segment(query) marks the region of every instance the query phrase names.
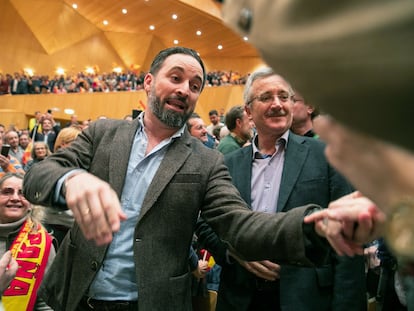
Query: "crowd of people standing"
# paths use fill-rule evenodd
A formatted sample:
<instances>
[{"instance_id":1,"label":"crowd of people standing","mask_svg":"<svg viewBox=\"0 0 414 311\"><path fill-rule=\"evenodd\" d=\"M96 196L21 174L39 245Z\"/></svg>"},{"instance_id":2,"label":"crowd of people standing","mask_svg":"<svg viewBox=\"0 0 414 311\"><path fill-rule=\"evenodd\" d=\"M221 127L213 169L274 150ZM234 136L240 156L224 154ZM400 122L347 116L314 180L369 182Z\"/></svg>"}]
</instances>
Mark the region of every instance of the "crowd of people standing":
<instances>
[{"instance_id":1,"label":"crowd of people standing","mask_svg":"<svg viewBox=\"0 0 414 311\"><path fill-rule=\"evenodd\" d=\"M139 91L143 89L143 80L145 76L145 72L139 72L129 71L124 73L115 73L117 72L98 74L81 72L74 75L57 75L51 78L47 75L30 75L25 73L15 72L13 75L8 73L4 74L0 73L0 95L48 94L51 93L55 94L93 92ZM207 86L213 86L244 84L247 77L233 71L212 71L207 73Z\"/></svg>"}]
</instances>

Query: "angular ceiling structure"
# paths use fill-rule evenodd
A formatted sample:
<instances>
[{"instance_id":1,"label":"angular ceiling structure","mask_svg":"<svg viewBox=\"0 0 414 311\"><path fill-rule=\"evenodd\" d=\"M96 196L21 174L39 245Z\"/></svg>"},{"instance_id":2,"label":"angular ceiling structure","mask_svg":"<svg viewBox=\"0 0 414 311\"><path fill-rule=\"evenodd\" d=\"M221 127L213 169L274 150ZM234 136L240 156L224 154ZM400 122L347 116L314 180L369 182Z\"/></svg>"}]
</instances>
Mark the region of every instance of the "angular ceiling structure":
<instances>
[{"instance_id":1,"label":"angular ceiling structure","mask_svg":"<svg viewBox=\"0 0 414 311\"><path fill-rule=\"evenodd\" d=\"M85 57L85 63L93 63L97 66L107 66L105 59L113 66L141 68L146 70L155 53L161 49L175 45L185 46L197 50L202 58L257 58L258 54L255 48L224 25L220 18L220 4L213 0L124 0L120 1L108 0L0 0L0 45L6 48L6 53L14 55L0 61L0 72L9 69L9 61L16 61L20 67L26 66L21 58L26 59L29 65L35 62L44 69L48 62L55 66L59 63L76 71L80 57ZM178 18L173 19L174 13ZM152 31L149 26L155 27ZM197 31L202 32L198 36ZM217 48L221 45L222 49Z\"/></svg>"}]
</instances>

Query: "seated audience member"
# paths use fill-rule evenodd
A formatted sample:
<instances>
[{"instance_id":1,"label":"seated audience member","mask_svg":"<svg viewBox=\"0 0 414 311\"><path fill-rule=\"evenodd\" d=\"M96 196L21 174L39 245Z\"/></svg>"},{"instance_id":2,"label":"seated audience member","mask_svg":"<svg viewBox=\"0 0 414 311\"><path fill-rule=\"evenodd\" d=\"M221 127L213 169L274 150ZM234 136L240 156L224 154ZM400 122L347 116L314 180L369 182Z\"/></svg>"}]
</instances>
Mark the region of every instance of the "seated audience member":
<instances>
[{"instance_id":1,"label":"seated audience member","mask_svg":"<svg viewBox=\"0 0 414 311\"><path fill-rule=\"evenodd\" d=\"M4 138L5 130L5 126L2 124L0 124L0 139L3 139Z\"/></svg>"},{"instance_id":2,"label":"seated audience member","mask_svg":"<svg viewBox=\"0 0 414 311\"><path fill-rule=\"evenodd\" d=\"M50 151L54 153L54 146L56 138L60 130L61 129L59 124L57 124L53 118L52 114L48 113L40 118L40 123L37 123L31 132L31 136L34 137L33 141L43 141L47 143ZM42 125L42 131L40 132L39 133L37 129L40 124Z\"/></svg>"},{"instance_id":3,"label":"seated audience member","mask_svg":"<svg viewBox=\"0 0 414 311\"><path fill-rule=\"evenodd\" d=\"M249 142L253 135L251 123L243 106L235 106L230 109L225 118L226 126L230 132L228 135L221 139L217 149L224 154L237 150L242 147L248 142Z\"/></svg>"},{"instance_id":4,"label":"seated audience member","mask_svg":"<svg viewBox=\"0 0 414 311\"><path fill-rule=\"evenodd\" d=\"M4 95L9 93L9 82L7 78L7 77L0 73L0 95Z\"/></svg>"},{"instance_id":5,"label":"seated audience member","mask_svg":"<svg viewBox=\"0 0 414 311\"><path fill-rule=\"evenodd\" d=\"M90 120L89 119L87 120L82 121L81 128L82 130L86 129L89 125L90 124Z\"/></svg>"},{"instance_id":6,"label":"seated audience member","mask_svg":"<svg viewBox=\"0 0 414 311\"><path fill-rule=\"evenodd\" d=\"M224 126L219 126L213 129L213 136L216 141L217 146L219 142L220 142L221 138L220 134L221 130Z\"/></svg>"},{"instance_id":7,"label":"seated audience member","mask_svg":"<svg viewBox=\"0 0 414 311\"><path fill-rule=\"evenodd\" d=\"M3 156L5 155L0 154L0 177L2 176L6 173L19 173L24 174L25 172L20 162L14 157L9 154L8 156ZM0 151L3 145L3 139L0 138Z\"/></svg>"},{"instance_id":8,"label":"seated audience member","mask_svg":"<svg viewBox=\"0 0 414 311\"><path fill-rule=\"evenodd\" d=\"M81 132L82 131L79 127L71 126L66 128L65 128L60 131L56 139L54 147L55 152L61 149L68 148L71 144L77 137Z\"/></svg>"},{"instance_id":9,"label":"seated audience member","mask_svg":"<svg viewBox=\"0 0 414 311\"><path fill-rule=\"evenodd\" d=\"M213 131L215 128L224 126L224 123L220 122L220 118L217 110L213 109L214 110L209 111L209 118L211 122L211 124L206 127L206 128L208 132L211 136L214 136Z\"/></svg>"},{"instance_id":10,"label":"seated audience member","mask_svg":"<svg viewBox=\"0 0 414 311\"><path fill-rule=\"evenodd\" d=\"M230 134L230 132L227 127L228 126L223 126L220 130L220 140L222 139L229 134Z\"/></svg>"},{"instance_id":11,"label":"seated audience member","mask_svg":"<svg viewBox=\"0 0 414 311\"><path fill-rule=\"evenodd\" d=\"M64 238L69 230L72 226L74 222L73 214L71 210L63 210L54 208L46 207L44 220L44 224L50 233L54 236L58 243L58 246L60 246ZM79 128L71 126L65 128L60 131L56 139L55 146L54 145L55 152L59 152L65 148L69 147L81 132Z\"/></svg>"},{"instance_id":12,"label":"seated audience member","mask_svg":"<svg viewBox=\"0 0 414 311\"><path fill-rule=\"evenodd\" d=\"M29 135L25 133L21 133L19 137L19 143L20 147L24 150L26 150L26 149L30 143L31 141L30 137Z\"/></svg>"},{"instance_id":13,"label":"seated audience member","mask_svg":"<svg viewBox=\"0 0 414 311\"><path fill-rule=\"evenodd\" d=\"M198 139L204 144L208 143L209 138L208 137L208 133L204 124L204 122L198 114L194 113L189 117L189 118L186 123L187 124L187 128L191 135L192 136Z\"/></svg>"},{"instance_id":14,"label":"seated audience member","mask_svg":"<svg viewBox=\"0 0 414 311\"><path fill-rule=\"evenodd\" d=\"M41 141L33 142L33 146L31 152L31 157L32 159L26 164L24 168L25 172L26 172L34 165L44 160L46 157L51 155L51 153L48 146L45 142Z\"/></svg>"},{"instance_id":15,"label":"seated audience member","mask_svg":"<svg viewBox=\"0 0 414 311\"><path fill-rule=\"evenodd\" d=\"M318 108L307 103L302 95L295 89L295 94L293 100L293 105L292 109L293 115L293 119L291 129L295 134L300 135L318 138L318 136L314 133L313 128L313 119L320 114Z\"/></svg>"},{"instance_id":16,"label":"seated audience member","mask_svg":"<svg viewBox=\"0 0 414 311\"><path fill-rule=\"evenodd\" d=\"M5 142L10 145L10 147L9 154L14 157L21 163L22 163L23 153L24 155L24 150L19 144L19 136L17 132L12 130L9 130L5 135Z\"/></svg>"},{"instance_id":17,"label":"seated audience member","mask_svg":"<svg viewBox=\"0 0 414 311\"><path fill-rule=\"evenodd\" d=\"M70 117L70 121L64 126L66 127L75 126L79 126L78 118L76 114L72 114Z\"/></svg>"},{"instance_id":18,"label":"seated audience member","mask_svg":"<svg viewBox=\"0 0 414 311\"><path fill-rule=\"evenodd\" d=\"M55 250L52 242L52 238L47 232L41 224L43 211L43 207L31 205L25 198L22 193L23 175L13 173L9 173L0 178L0 254L4 254L7 250L11 250L11 256L17 261L19 265L16 276L11 282L7 289L2 294L2 300L5 310L52 310L41 299L37 297L37 291L43 279L44 273L55 257ZM22 291L23 283L26 290Z\"/></svg>"},{"instance_id":19,"label":"seated audience member","mask_svg":"<svg viewBox=\"0 0 414 311\"><path fill-rule=\"evenodd\" d=\"M204 122L201 118L197 113L193 113L186 122L187 128L191 135L192 136L198 139L206 146L210 148L209 143L208 133L204 124ZM202 278L195 276L196 279L193 278L193 286L192 284L193 290L193 295L197 297L201 296L204 297L207 293L207 279L212 280L212 274L219 275L220 271L219 272L220 267L216 267L214 271L211 270L204 274ZM198 248L197 244L195 241L194 245L197 250ZM199 267L196 271L197 271L201 268ZM216 277L216 280L220 278Z\"/></svg>"},{"instance_id":20,"label":"seated audience member","mask_svg":"<svg viewBox=\"0 0 414 311\"><path fill-rule=\"evenodd\" d=\"M29 122L28 127L30 131L32 131L34 127L38 124L38 129L37 127L38 132L41 132L42 130L41 122L40 122L43 115L40 111L35 111L34 116L34 117L29 120Z\"/></svg>"}]
</instances>

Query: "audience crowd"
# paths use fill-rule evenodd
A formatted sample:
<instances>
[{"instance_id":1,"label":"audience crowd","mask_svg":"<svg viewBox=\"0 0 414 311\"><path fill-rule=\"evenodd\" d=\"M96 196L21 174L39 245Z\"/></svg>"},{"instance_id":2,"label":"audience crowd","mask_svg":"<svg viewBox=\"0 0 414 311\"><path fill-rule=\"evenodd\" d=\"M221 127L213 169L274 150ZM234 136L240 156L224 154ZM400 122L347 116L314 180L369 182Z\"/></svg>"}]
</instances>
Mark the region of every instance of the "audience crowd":
<instances>
[{"instance_id":1,"label":"audience crowd","mask_svg":"<svg viewBox=\"0 0 414 311\"><path fill-rule=\"evenodd\" d=\"M47 94L52 93L56 94L69 93L98 92L135 91L143 89L143 80L145 76L146 72L138 72L129 71L125 73L115 73L117 72L98 74L81 72L75 75L57 75L51 78L47 75L29 75L25 73L15 72L13 75L8 73L4 74L0 73L0 95L10 94L14 95L31 94ZM211 86L234 85L243 85L248 77L233 71L212 71L207 73L207 78L206 85Z\"/></svg>"}]
</instances>

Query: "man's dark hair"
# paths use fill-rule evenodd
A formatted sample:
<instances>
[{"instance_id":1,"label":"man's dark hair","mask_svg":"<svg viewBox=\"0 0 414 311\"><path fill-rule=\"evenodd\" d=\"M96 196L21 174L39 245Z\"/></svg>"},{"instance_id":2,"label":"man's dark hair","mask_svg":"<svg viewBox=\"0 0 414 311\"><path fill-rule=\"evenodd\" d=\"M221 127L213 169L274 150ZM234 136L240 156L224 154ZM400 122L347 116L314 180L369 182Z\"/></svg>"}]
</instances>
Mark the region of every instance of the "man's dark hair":
<instances>
[{"instance_id":1,"label":"man's dark hair","mask_svg":"<svg viewBox=\"0 0 414 311\"><path fill-rule=\"evenodd\" d=\"M237 119L243 119L244 113L244 106L233 106L226 115L225 118L225 123L229 131L231 131L235 129L236 127L236 123Z\"/></svg>"},{"instance_id":2,"label":"man's dark hair","mask_svg":"<svg viewBox=\"0 0 414 311\"><path fill-rule=\"evenodd\" d=\"M218 111L214 109L209 111L209 116L213 115L217 115L218 117Z\"/></svg>"},{"instance_id":3,"label":"man's dark hair","mask_svg":"<svg viewBox=\"0 0 414 311\"><path fill-rule=\"evenodd\" d=\"M202 83L201 90L204 88L206 80L206 73L203 61L201 59L195 50L189 48L181 47L172 47L160 51L155 57L151 65L149 72L154 75L156 75L163 64L166 58L172 55L177 54L183 54L191 56L196 59L202 68L203 72L203 79Z\"/></svg>"},{"instance_id":4,"label":"man's dark hair","mask_svg":"<svg viewBox=\"0 0 414 311\"><path fill-rule=\"evenodd\" d=\"M186 121L188 131L190 131L192 126L189 121L192 119L197 118L202 118L196 113L192 113L190 117L188 118L187 123Z\"/></svg>"}]
</instances>

